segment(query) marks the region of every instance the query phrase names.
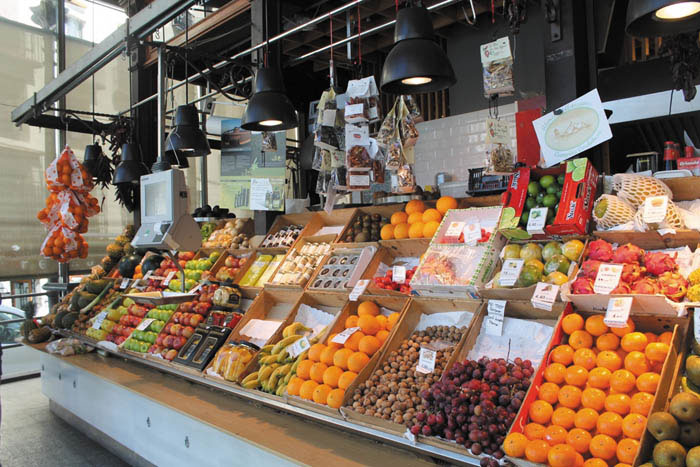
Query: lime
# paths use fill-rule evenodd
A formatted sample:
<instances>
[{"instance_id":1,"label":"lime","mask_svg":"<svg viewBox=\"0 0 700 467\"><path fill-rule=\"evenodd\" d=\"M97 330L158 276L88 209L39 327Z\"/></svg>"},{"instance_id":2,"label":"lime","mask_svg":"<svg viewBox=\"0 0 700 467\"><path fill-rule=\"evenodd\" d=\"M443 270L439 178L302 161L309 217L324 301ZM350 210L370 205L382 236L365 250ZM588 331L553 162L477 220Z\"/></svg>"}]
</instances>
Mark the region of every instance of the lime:
<instances>
[{"instance_id":1,"label":"lime","mask_svg":"<svg viewBox=\"0 0 700 467\"><path fill-rule=\"evenodd\" d=\"M520 218L520 222L521 224L526 226L528 222L529 216L529 211L524 211L521 216Z\"/></svg>"},{"instance_id":2,"label":"lime","mask_svg":"<svg viewBox=\"0 0 700 467\"><path fill-rule=\"evenodd\" d=\"M503 209L501 220L499 225L499 229L512 228L517 226L517 221L515 221L515 209L511 207L507 207Z\"/></svg>"},{"instance_id":3,"label":"lime","mask_svg":"<svg viewBox=\"0 0 700 467\"><path fill-rule=\"evenodd\" d=\"M559 186L555 184L551 185L546 188L546 193L551 194L556 194L559 190Z\"/></svg>"},{"instance_id":4,"label":"lime","mask_svg":"<svg viewBox=\"0 0 700 467\"><path fill-rule=\"evenodd\" d=\"M545 193L543 192L541 192L537 194L536 199L537 203L541 203L543 200L545 196Z\"/></svg>"},{"instance_id":5,"label":"lime","mask_svg":"<svg viewBox=\"0 0 700 467\"><path fill-rule=\"evenodd\" d=\"M532 182L529 183L527 188L528 194L532 196L536 196L540 191L540 186L538 182Z\"/></svg>"},{"instance_id":6,"label":"lime","mask_svg":"<svg viewBox=\"0 0 700 467\"><path fill-rule=\"evenodd\" d=\"M564 184L565 178L565 174L560 174L557 178L557 183L561 186L565 185Z\"/></svg>"},{"instance_id":7,"label":"lime","mask_svg":"<svg viewBox=\"0 0 700 467\"><path fill-rule=\"evenodd\" d=\"M558 189L556 194L557 196L557 197L561 198L562 196L563 191L562 189Z\"/></svg>"},{"instance_id":8,"label":"lime","mask_svg":"<svg viewBox=\"0 0 700 467\"><path fill-rule=\"evenodd\" d=\"M572 180L575 182L581 181L585 177L586 171L586 167L584 166L582 167L578 167L573 171L572 176Z\"/></svg>"},{"instance_id":9,"label":"lime","mask_svg":"<svg viewBox=\"0 0 700 467\"><path fill-rule=\"evenodd\" d=\"M525 206L527 210L534 208L536 205L536 199L533 197L528 197L526 200Z\"/></svg>"},{"instance_id":10,"label":"lime","mask_svg":"<svg viewBox=\"0 0 700 467\"><path fill-rule=\"evenodd\" d=\"M552 194L548 194L544 196L542 203L545 207L551 207L555 206L558 202L559 198L556 195Z\"/></svg>"},{"instance_id":11,"label":"lime","mask_svg":"<svg viewBox=\"0 0 700 467\"><path fill-rule=\"evenodd\" d=\"M539 180L539 184L540 184L542 188L546 189L554 183L555 183L555 178L551 175L545 175Z\"/></svg>"}]
</instances>

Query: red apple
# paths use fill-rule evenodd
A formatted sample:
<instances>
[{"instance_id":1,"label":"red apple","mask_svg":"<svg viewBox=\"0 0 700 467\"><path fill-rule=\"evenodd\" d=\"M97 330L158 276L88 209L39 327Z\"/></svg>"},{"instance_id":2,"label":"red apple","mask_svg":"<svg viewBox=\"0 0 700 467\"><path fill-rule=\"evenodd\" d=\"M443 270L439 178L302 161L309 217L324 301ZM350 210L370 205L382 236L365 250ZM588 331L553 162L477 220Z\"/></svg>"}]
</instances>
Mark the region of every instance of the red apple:
<instances>
[{"instance_id":1,"label":"red apple","mask_svg":"<svg viewBox=\"0 0 700 467\"><path fill-rule=\"evenodd\" d=\"M162 342L163 346L170 348L171 348L174 340L176 336L170 335L166 335L168 336L165 336Z\"/></svg>"},{"instance_id":2,"label":"red apple","mask_svg":"<svg viewBox=\"0 0 700 467\"><path fill-rule=\"evenodd\" d=\"M171 334L176 336L180 334L183 326L180 324L175 324L171 327L170 332Z\"/></svg>"},{"instance_id":3,"label":"red apple","mask_svg":"<svg viewBox=\"0 0 700 467\"><path fill-rule=\"evenodd\" d=\"M182 269L185 269L187 261L185 260L179 260L178 263Z\"/></svg>"},{"instance_id":4,"label":"red apple","mask_svg":"<svg viewBox=\"0 0 700 467\"><path fill-rule=\"evenodd\" d=\"M181 335L186 338L188 338L192 336L194 332L194 328L193 328L190 326L185 326L182 330L182 331Z\"/></svg>"},{"instance_id":5,"label":"red apple","mask_svg":"<svg viewBox=\"0 0 700 467\"><path fill-rule=\"evenodd\" d=\"M172 361L177 355L178 351L174 349L170 349L172 350L168 350L166 354L165 352L164 358L169 361Z\"/></svg>"},{"instance_id":6,"label":"red apple","mask_svg":"<svg viewBox=\"0 0 700 467\"><path fill-rule=\"evenodd\" d=\"M202 315L197 314L193 314L190 318L189 323L189 325L193 327L197 327L197 326L203 319Z\"/></svg>"},{"instance_id":7,"label":"red apple","mask_svg":"<svg viewBox=\"0 0 700 467\"><path fill-rule=\"evenodd\" d=\"M124 336L117 336L115 339L114 343L117 345L121 345L126 339L128 337Z\"/></svg>"},{"instance_id":8,"label":"red apple","mask_svg":"<svg viewBox=\"0 0 700 467\"><path fill-rule=\"evenodd\" d=\"M180 337L176 337L176 338L173 343L173 345L172 347L177 350L178 350L186 343L187 339L181 336Z\"/></svg>"},{"instance_id":9,"label":"red apple","mask_svg":"<svg viewBox=\"0 0 700 467\"><path fill-rule=\"evenodd\" d=\"M163 334L159 334L156 339L156 345L158 346L162 346L163 344L163 340L165 336Z\"/></svg>"},{"instance_id":10,"label":"red apple","mask_svg":"<svg viewBox=\"0 0 700 467\"><path fill-rule=\"evenodd\" d=\"M173 322L178 323L182 319L183 315L183 313L179 312L175 312L173 315ZM168 330L167 332L169 332Z\"/></svg>"}]
</instances>

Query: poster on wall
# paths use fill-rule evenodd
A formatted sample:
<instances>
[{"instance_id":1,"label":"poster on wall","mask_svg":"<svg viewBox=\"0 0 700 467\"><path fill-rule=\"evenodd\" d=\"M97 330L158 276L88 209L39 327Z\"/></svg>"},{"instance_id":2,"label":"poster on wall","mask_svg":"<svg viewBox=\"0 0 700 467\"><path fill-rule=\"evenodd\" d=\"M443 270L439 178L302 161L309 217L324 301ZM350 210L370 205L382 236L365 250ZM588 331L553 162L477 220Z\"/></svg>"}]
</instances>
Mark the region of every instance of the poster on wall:
<instances>
[{"instance_id":1,"label":"poster on wall","mask_svg":"<svg viewBox=\"0 0 700 467\"><path fill-rule=\"evenodd\" d=\"M263 143L263 134L259 132L252 132L242 129L240 119L228 119L222 121L221 178L221 185L223 205L235 209L247 209L284 211L284 201L286 166L286 136L285 131L273 132L277 150L265 150Z\"/></svg>"}]
</instances>

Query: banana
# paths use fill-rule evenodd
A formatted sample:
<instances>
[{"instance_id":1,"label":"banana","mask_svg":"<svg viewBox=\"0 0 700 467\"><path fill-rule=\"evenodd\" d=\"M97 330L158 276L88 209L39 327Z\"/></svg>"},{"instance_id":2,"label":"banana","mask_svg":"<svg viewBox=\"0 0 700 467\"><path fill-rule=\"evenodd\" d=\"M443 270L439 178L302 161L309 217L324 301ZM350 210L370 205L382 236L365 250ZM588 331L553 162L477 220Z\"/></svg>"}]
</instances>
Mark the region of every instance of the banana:
<instances>
[{"instance_id":1,"label":"banana","mask_svg":"<svg viewBox=\"0 0 700 467\"><path fill-rule=\"evenodd\" d=\"M292 364L290 363L288 363L284 365L279 367L277 370L279 375L281 376L285 376L290 372Z\"/></svg>"},{"instance_id":2,"label":"banana","mask_svg":"<svg viewBox=\"0 0 700 467\"><path fill-rule=\"evenodd\" d=\"M290 325L284 328L283 333L283 338L285 338L298 334L311 331L311 329L306 327L300 322L295 322Z\"/></svg>"},{"instance_id":3,"label":"banana","mask_svg":"<svg viewBox=\"0 0 700 467\"><path fill-rule=\"evenodd\" d=\"M279 363L280 363L284 362L287 358L289 354L288 354L287 350L283 350L277 354L277 359L275 360Z\"/></svg>"},{"instance_id":4,"label":"banana","mask_svg":"<svg viewBox=\"0 0 700 467\"><path fill-rule=\"evenodd\" d=\"M285 385L288 384L291 378L294 375L290 370L286 375L283 381Z\"/></svg>"},{"instance_id":5,"label":"banana","mask_svg":"<svg viewBox=\"0 0 700 467\"><path fill-rule=\"evenodd\" d=\"M255 380L257 381L258 377L258 372L254 372L250 374L243 379L242 383L246 383L250 381Z\"/></svg>"},{"instance_id":6,"label":"banana","mask_svg":"<svg viewBox=\"0 0 700 467\"><path fill-rule=\"evenodd\" d=\"M272 350L271 354L275 355L282 351L283 349L292 344L302 337L301 335L293 335L288 337L284 338L277 343Z\"/></svg>"},{"instance_id":7,"label":"banana","mask_svg":"<svg viewBox=\"0 0 700 467\"><path fill-rule=\"evenodd\" d=\"M282 384L278 385L275 395L282 397L287 386L286 384Z\"/></svg>"},{"instance_id":8,"label":"banana","mask_svg":"<svg viewBox=\"0 0 700 467\"><path fill-rule=\"evenodd\" d=\"M277 386L279 375L274 373L270 376L270 378L267 382L267 390L270 391L274 391Z\"/></svg>"},{"instance_id":9,"label":"banana","mask_svg":"<svg viewBox=\"0 0 700 467\"><path fill-rule=\"evenodd\" d=\"M690 381L688 381L686 376L682 377L681 382L683 392L687 392L691 393L700 398L700 388L699 388L694 384Z\"/></svg>"},{"instance_id":10,"label":"banana","mask_svg":"<svg viewBox=\"0 0 700 467\"><path fill-rule=\"evenodd\" d=\"M273 372L273 368L268 365L264 365L258 372L258 374L257 379L259 383L261 383L267 380L272 373Z\"/></svg>"},{"instance_id":11,"label":"banana","mask_svg":"<svg viewBox=\"0 0 700 467\"><path fill-rule=\"evenodd\" d=\"M269 344L263 347L262 347L260 351L263 353L270 354L274 346L273 344Z\"/></svg>"},{"instance_id":12,"label":"banana","mask_svg":"<svg viewBox=\"0 0 700 467\"><path fill-rule=\"evenodd\" d=\"M274 354L270 354L272 355L267 355L259 359L259 363L262 365L265 365L273 363L277 361L278 356Z\"/></svg>"},{"instance_id":13,"label":"banana","mask_svg":"<svg viewBox=\"0 0 700 467\"><path fill-rule=\"evenodd\" d=\"M251 389L254 389L258 387L258 383L257 380L252 380L241 384L245 388Z\"/></svg>"}]
</instances>

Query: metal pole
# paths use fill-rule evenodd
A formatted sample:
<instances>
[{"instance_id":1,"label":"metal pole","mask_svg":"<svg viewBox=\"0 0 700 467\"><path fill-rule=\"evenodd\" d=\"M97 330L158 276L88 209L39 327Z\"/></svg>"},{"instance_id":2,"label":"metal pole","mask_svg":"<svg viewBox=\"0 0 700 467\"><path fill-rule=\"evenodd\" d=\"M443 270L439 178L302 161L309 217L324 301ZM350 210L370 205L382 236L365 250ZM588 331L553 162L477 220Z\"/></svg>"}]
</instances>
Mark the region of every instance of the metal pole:
<instances>
[{"instance_id":1,"label":"metal pole","mask_svg":"<svg viewBox=\"0 0 700 467\"><path fill-rule=\"evenodd\" d=\"M208 157L200 157L200 206L204 206L208 204L208 185L207 162ZM202 128L206 136L206 128L207 114L202 111L202 123L201 121ZM203 93L202 87L198 86L198 96L200 99ZM200 110L203 110L207 103L203 101ZM210 85L207 82L206 90L208 94Z\"/></svg>"},{"instance_id":2,"label":"metal pole","mask_svg":"<svg viewBox=\"0 0 700 467\"><path fill-rule=\"evenodd\" d=\"M66 52L65 29L65 2L60 0L57 4L57 48L58 72L59 74L65 70L66 64ZM69 267L68 263L58 262L58 282L67 284L69 281ZM59 129L59 144L58 151L61 152L67 143L67 132L65 128ZM59 100L59 104L60 108L66 108L66 100L64 95Z\"/></svg>"},{"instance_id":3,"label":"metal pole","mask_svg":"<svg viewBox=\"0 0 700 467\"><path fill-rule=\"evenodd\" d=\"M166 63L164 55L164 47L159 47L157 53L158 61L157 80L158 78L157 107L157 158L160 163L165 160L165 150L164 146L165 138L165 112L167 103L166 102L165 92L166 86Z\"/></svg>"}]
</instances>

